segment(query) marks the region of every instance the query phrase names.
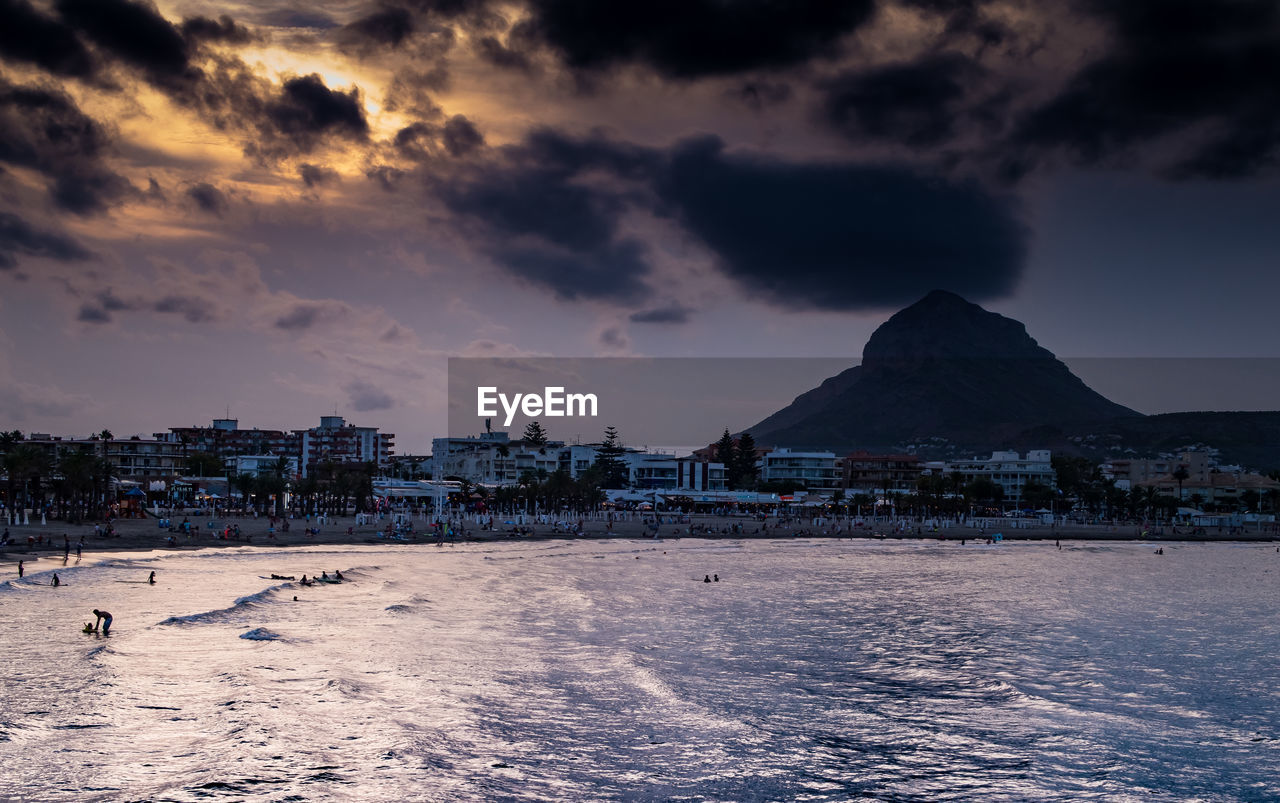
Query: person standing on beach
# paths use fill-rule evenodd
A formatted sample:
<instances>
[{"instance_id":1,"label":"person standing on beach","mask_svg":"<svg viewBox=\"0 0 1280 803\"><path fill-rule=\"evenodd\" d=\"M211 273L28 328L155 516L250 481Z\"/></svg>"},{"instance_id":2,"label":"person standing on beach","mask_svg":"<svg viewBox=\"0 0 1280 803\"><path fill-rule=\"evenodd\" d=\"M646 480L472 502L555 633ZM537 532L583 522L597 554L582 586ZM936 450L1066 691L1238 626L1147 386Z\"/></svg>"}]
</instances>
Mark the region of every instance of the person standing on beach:
<instances>
[{"instance_id":1,"label":"person standing on beach","mask_svg":"<svg viewBox=\"0 0 1280 803\"><path fill-rule=\"evenodd\" d=\"M113 620L112 615L108 612L95 609L92 611L97 618L93 629L98 630L99 623L101 623L101 632L104 636L109 634L109 630Z\"/></svg>"}]
</instances>

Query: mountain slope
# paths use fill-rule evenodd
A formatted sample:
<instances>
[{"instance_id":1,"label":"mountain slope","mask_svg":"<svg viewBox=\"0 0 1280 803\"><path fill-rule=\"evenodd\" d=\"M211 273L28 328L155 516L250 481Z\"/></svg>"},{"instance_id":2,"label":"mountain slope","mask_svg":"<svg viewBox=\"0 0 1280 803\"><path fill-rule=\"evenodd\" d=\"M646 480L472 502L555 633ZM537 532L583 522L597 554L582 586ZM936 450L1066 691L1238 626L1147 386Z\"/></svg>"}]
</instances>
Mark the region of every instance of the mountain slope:
<instances>
[{"instance_id":1,"label":"mountain slope","mask_svg":"<svg viewBox=\"0 0 1280 803\"><path fill-rule=\"evenodd\" d=\"M797 397L792 404L748 429L759 443L828 448L885 448L912 440L939 438L961 445L992 446L1027 429L1046 424L1065 426L1116 419L1139 418L1140 414L1112 402L1091 389L1029 335L1021 323L985 310L950 292L936 291L894 315L873 334L864 348L862 364L824 381L820 386Z\"/></svg>"}]
</instances>

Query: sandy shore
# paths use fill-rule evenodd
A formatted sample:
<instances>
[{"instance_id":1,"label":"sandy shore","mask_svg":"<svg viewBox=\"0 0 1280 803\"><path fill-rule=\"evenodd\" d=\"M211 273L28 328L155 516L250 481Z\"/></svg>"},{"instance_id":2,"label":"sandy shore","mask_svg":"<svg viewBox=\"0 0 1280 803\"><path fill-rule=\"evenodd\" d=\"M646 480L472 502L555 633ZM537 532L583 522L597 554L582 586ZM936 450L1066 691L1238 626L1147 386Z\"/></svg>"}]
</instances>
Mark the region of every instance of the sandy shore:
<instances>
[{"instance_id":1,"label":"sandy shore","mask_svg":"<svg viewBox=\"0 0 1280 803\"><path fill-rule=\"evenodd\" d=\"M306 522L290 520L290 532L269 534L269 519L248 517L217 520L239 526L242 535L238 540L217 538L204 527L209 520L190 517L191 524L200 524L202 529L194 535L173 534L159 527L156 519L116 520L116 537L95 536L93 524L72 525L55 521L45 525L9 526L13 543L0 549L0 561L12 562L43 556L62 557L65 534L73 554L82 539L84 553L167 549L184 550L222 547L406 543L385 538L386 522L360 525L354 517L333 518L314 535L305 535ZM898 533L886 522L854 528L854 538L910 538L970 540L1000 532L1006 540L1151 540L1174 541L1280 541L1280 536L1271 529L1233 534L1213 528L1203 535L1193 535L1181 527L1176 535L1170 527L1144 529L1134 525L1101 526L1035 526L996 520L981 531L965 526L954 526L934 532L925 527L919 535L914 528ZM782 523L770 518L767 531L755 520L696 516L693 520L695 527L711 527L715 532L695 532L690 536L688 524L661 524L661 537L738 538L851 537L847 522L839 536L833 535L833 525L815 526L806 519ZM588 521L582 536L554 532L551 526L528 525L535 533L518 538L649 538L652 531L641 522L615 522L611 531L604 522ZM505 531L483 531L469 523L467 535L454 539L477 541L516 540ZM433 534L420 532L406 542L434 543ZM44 542L28 546L27 538L44 536ZM736 524L743 528L738 534L729 531ZM165 543L172 534L177 545Z\"/></svg>"}]
</instances>

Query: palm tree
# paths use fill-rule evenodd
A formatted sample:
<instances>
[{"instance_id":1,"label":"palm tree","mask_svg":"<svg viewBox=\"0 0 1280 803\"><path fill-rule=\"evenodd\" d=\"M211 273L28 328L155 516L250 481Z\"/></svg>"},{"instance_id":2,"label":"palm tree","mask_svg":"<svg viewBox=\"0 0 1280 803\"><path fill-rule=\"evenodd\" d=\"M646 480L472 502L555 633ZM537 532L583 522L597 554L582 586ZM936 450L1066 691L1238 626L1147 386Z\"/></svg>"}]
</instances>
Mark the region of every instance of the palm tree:
<instances>
[{"instance_id":1,"label":"palm tree","mask_svg":"<svg viewBox=\"0 0 1280 803\"><path fill-rule=\"evenodd\" d=\"M15 513L24 507L31 507L30 484L33 477L38 478L41 472L47 470L47 456L40 448L29 445L19 445L9 449L4 456L4 464L8 479L8 498L12 509ZM22 506L16 502L17 483L22 483Z\"/></svg>"},{"instance_id":2,"label":"palm tree","mask_svg":"<svg viewBox=\"0 0 1280 803\"><path fill-rule=\"evenodd\" d=\"M1183 484L1189 477L1189 473L1187 465L1179 464L1172 474L1172 477L1178 482L1178 500L1180 503L1183 499Z\"/></svg>"},{"instance_id":3,"label":"palm tree","mask_svg":"<svg viewBox=\"0 0 1280 803\"><path fill-rule=\"evenodd\" d=\"M242 501L242 508L247 508L251 497L257 486L255 475L246 472L238 474L234 477L232 483L235 489L241 493Z\"/></svg>"},{"instance_id":4,"label":"palm tree","mask_svg":"<svg viewBox=\"0 0 1280 803\"><path fill-rule=\"evenodd\" d=\"M273 480L272 484L276 499L275 510L275 516L283 517L284 496L289 486L292 465L290 459L286 456L279 456L270 467L271 476Z\"/></svg>"},{"instance_id":5,"label":"palm tree","mask_svg":"<svg viewBox=\"0 0 1280 803\"><path fill-rule=\"evenodd\" d=\"M95 457L93 461L94 473L93 500L95 512L104 516L109 512L110 506L109 500L112 488L112 482L117 476L115 467L104 457Z\"/></svg>"},{"instance_id":6,"label":"palm tree","mask_svg":"<svg viewBox=\"0 0 1280 803\"><path fill-rule=\"evenodd\" d=\"M94 489L96 481L96 458L89 452L77 450L65 453L60 459L58 468L63 478L64 492L70 499L68 519L71 523L78 523L81 514L87 511L90 505L89 497Z\"/></svg>"}]
</instances>

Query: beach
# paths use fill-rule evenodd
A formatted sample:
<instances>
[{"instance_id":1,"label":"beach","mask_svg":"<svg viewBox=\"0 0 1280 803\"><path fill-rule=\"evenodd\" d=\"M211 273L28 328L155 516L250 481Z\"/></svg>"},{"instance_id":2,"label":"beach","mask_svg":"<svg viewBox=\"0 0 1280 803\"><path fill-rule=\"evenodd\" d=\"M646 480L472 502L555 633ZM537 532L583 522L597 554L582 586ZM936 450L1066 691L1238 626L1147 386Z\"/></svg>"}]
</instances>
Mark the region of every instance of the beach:
<instances>
[{"instance_id":1,"label":"beach","mask_svg":"<svg viewBox=\"0 0 1280 803\"><path fill-rule=\"evenodd\" d=\"M9 527L12 544L0 548L0 562L39 561L45 566L62 562L65 542L70 544L70 559L75 560L77 545L83 541L82 554L145 550L184 550L251 546L265 548L435 542L437 537L420 517L413 519L415 533L399 537L386 536L391 516L364 521L355 516L329 517L322 521L291 519L289 532L283 532L278 519L273 531L269 517L248 515L227 517L177 516L171 520L179 531L185 517L195 530L190 535L160 527L156 518L113 519L114 536L95 535L94 522L71 525L61 522ZM1190 528L1133 524L1099 525L1044 525L1024 519L980 519L971 526L953 523L940 527L904 520L855 520L805 517L770 518L763 522L751 518L697 515L683 520L678 514L663 514L656 531L660 537L690 537L711 538L831 538L983 540L998 533L1005 540L1102 541L1150 540L1169 541L1280 541L1273 524L1231 532L1224 528L1211 528L1203 534L1194 534ZM582 519L582 534L572 532L580 519L568 518L560 525L539 523L535 516L496 516L492 530L482 528L471 515L464 518L449 542L585 538L617 539L654 537L654 527L633 514L631 519L609 522L598 519ZM218 537L224 527L239 527L239 537ZM512 527L530 531L512 536ZM38 540L28 547L28 537Z\"/></svg>"}]
</instances>

